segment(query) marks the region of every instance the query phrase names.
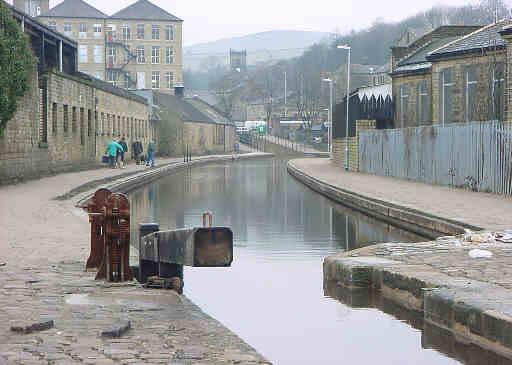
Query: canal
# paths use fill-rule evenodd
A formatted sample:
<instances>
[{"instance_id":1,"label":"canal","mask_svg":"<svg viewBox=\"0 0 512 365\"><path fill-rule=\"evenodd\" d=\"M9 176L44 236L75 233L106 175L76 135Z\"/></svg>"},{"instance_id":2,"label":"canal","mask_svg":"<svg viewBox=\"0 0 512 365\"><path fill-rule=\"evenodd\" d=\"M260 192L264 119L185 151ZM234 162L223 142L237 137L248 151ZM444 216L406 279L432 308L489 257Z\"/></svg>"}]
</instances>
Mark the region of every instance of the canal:
<instances>
[{"instance_id":1,"label":"canal","mask_svg":"<svg viewBox=\"0 0 512 365\"><path fill-rule=\"evenodd\" d=\"M431 328L428 341L421 318L370 294L355 295L324 287L322 263L326 256L380 242L412 242L425 240L423 238L370 218L335 203L306 188L286 173L286 161L268 159L213 165L187 170L162 179L131 194L132 222L159 222L162 230L201 225L203 211L213 211L215 225L232 227L235 239L234 260L232 268L185 268L185 294L206 312L224 324L276 365L325 364L460 364L448 352L428 343L445 343L440 334ZM135 224L132 229L135 238L136 229Z\"/></svg>"}]
</instances>

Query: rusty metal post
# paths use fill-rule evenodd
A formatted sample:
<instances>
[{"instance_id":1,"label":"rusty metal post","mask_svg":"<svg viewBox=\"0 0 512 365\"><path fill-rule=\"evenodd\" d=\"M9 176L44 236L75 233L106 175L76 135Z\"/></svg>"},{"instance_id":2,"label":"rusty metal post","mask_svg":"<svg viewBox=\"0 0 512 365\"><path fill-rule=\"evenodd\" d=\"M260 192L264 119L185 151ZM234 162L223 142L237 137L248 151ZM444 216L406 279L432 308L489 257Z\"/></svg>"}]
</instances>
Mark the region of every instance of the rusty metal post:
<instances>
[{"instance_id":1,"label":"rusty metal post","mask_svg":"<svg viewBox=\"0 0 512 365\"><path fill-rule=\"evenodd\" d=\"M104 217L103 212L107 199L111 194L110 190L102 188L96 191L93 197L88 202L88 207L89 221L91 224L91 252L86 264L86 270L96 270L100 267L104 254Z\"/></svg>"},{"instance_id":2,"label":"rusty metal post","mask_svg":"<svg viewBox=\"0 0 512 365\"><path fill-rule=\"evenodd\" d=\"M122 194L111 194L107 199L106 205L104 208L104 257L96 277L96 280L104 279L113 282L118 282L129 281L133 279L133 275L129 266L130 230L130 204L128 198Z\"/></svg>"}]
</instances>

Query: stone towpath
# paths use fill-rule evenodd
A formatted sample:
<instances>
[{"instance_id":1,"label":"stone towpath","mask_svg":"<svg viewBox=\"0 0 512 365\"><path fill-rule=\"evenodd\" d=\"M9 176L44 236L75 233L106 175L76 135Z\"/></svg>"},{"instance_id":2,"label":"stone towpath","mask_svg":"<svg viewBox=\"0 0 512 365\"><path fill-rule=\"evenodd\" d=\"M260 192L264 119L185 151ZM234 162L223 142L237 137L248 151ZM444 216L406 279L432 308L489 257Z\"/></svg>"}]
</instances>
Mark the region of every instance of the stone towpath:
<instances>
[{"instance_id":1,"label":"stone towpath","mask_svg":"<svg viewBox=\"0 0 512 365\"><path fill-rule=\"evenodd\" d=\"M170 364L177 365L200 364L270 364L250 346L215 320L205 314L185 297L179 296L170 291L146 290L134 282L121 285L110 285L93 280L95 274L82 271L90 249L90 229L86 213L74 206L77 199L97 187L84 185L92 180L101 182L120 174L136 174L147 169L133 164L122 170L99 169L59 175L16 185L0 187L0 324L0 364ZM10 331L12 326L24 326L53 320L53 329L27 334ZM108 329L125 327L129 321L131 328L120 338L101 337L100 333ZM182 159L157 159L157 166L164 166L182 161ZM83 188L60 200L54 198L79 187Z\"/></svg>"},{"instance_id":2,"label":"stone towpath","mask_svg":"<svg viewBox=\"0 0 512 365\"><path fill-rule=\"evenodd\" d=\"M442 218L460 222L486 230L496 230L512 228L512 197L486 193L479 193L443 186L432 185L405 180L353 172L347 172L343 169L334 165L329 159L299 159L291 161L294 166L306 174L327 184L367 197L380 200Z\"/></svg>"}]
</instances>

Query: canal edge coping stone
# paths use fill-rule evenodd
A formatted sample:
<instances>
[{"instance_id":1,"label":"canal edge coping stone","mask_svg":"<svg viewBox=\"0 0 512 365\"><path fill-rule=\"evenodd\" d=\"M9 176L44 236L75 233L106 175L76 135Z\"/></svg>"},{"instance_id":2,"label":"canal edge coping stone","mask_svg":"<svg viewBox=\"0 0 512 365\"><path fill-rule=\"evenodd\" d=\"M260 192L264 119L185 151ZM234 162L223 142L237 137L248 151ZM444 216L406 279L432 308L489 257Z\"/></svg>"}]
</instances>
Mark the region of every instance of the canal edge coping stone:
<instances>
[{"instance_id":1,"label":"canal edge coping stone","mask_svg":"<svg viewBox=\"0 0 512 365\"><path fill-rule=\"evenodd\" d=\"M307 174L295 165L292 160L288 162L287 167L288 172L295 178L313 190L341 204L373 217L394 225L400 228L434 239L444 235L457 235L463 233L465 228L474 231L480 231L482 228L451 219L440 217L385 201L364 196L348 190L327 183L317 178Z\"/></svg>"}]
</instances>

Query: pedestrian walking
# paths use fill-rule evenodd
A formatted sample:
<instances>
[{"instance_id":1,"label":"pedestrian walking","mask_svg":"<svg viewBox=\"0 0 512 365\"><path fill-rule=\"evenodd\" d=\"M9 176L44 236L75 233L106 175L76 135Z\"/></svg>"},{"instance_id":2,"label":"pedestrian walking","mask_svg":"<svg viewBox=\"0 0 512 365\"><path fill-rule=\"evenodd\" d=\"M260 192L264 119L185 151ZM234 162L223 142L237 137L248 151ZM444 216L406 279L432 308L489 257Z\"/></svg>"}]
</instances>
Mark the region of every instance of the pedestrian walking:
<instances>
[{"instance_id":1,"label":"pedestrian walking","mask_svg":"<svg viewBox=\"0 0 512 365\"><path fill-rule=\"evenodd\" d=\"M154 156L154 144L152 140L153 139L149 139L147 150L147 153L146 166L149 166L150 160L151 162L151 167L155 167Z\"/></svg>"},{"instance_id":2,"label":"pedestrian walking","mask_svg":"<svg viewBox=\"0 0 512 365\"><path fill-rule=\"evenodd\" d=\"M126 166L126 162L125 157L128 151L128 147L125 140L125 137L122 137L122 139L119 144L120 144L123 149L121 152L121 156L122 168L125 168Z\"/></svg>"},{"instance_id":3,"label":"pedestrian walking","mask_svg":"<svg viewBox=\"0 0 512 365\"><path fill-rule=\"evenodd\" d=\"M108 144L106 149L105 154L109 156L109 167L114 168L116 168L116 159L118 151L124 150L123 149L123 147L113 139L112 140L109 144Z\"/></svg>"},{"instance_id":4,"label":"pedestrian walking","mask_svg":"<svg viewBox=\"0 0 512 365\"><path fill-rule=\"evenodd\" d=\"M143 149L142 143L141 143L139 139L137 139L135 143L135 149L134 154L135 152L137 164L141 164Z\"/></svg>"}]
</instances>

